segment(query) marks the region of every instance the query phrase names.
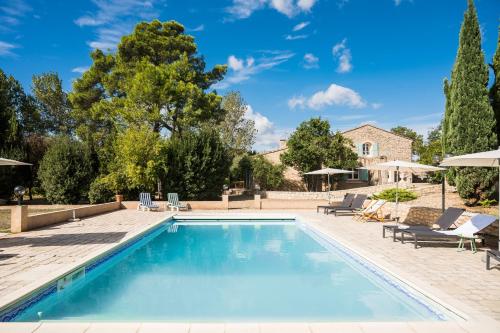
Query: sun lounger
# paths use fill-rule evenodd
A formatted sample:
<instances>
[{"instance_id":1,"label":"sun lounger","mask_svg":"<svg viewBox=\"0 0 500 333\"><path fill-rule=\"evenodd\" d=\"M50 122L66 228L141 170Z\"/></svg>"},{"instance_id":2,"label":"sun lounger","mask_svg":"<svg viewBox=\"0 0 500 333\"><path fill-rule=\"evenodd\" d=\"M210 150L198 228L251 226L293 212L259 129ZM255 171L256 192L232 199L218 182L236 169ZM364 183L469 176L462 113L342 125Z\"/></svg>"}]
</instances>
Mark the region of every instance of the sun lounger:
<instances>
[{"instance_id":1,"label":"sun lounger","mask_svg":"<svg viewBox=\"0 0 500 333\"><path fill-rule=\"evenodd\" d=\"M496 261L500 262L500 251L492 250L487 250L486 255L486 269L489 270L491 269L491 258L495 259Z\"/></svg>"},{"instance_id":2,"label":"sun lounger","mask_svg":"<svg viewBox=\"0 0 500 333\"><path fill-rule=\"evenodd\" d=\"M140 193L139 197L139 201L138 210L146 210L148 211L153 210L157 210L159 209L159 205L156 205L158 204L152 202L150 193Z\"/></svg>"},{"instance_id":3,"label":"sun lounger","mask_svg":"<svg viewBox=\"0 0 500 333\"><path fill-rule=\"evenodd\" d=\"M384 215L382 209L386 202L386 200L376 200L363 210L355 214L355 218L366 221L370 220L374 220L382 222L384 219Z\"/></svg>"},{"instance_id":4,"label":"sun lounger","mask_svg":"<svg viewBox=\"0 0 500 333\"><path fill-rule=\"evenodd\" d=\"M168 205L170 208L170 210L174 210L174 209L178 211L181 209L188 209L188 206L184 203L179 202L178 194L176 193L168 193Z\"/></svg>"},{"instance_id":5,"label":"sun lounger","mask_svg":"<svg viewBox=\"0 0 500 333\"><path fill-rule=\"evenodd\" d=\"M349 207L340 207L330 208L326 209L326 214L333 212L336 216L338 212L350 213L352 214L363 209L363 205L366 199L367 199L367 195L363 194L358 194L354 199Z\"/></svg>"},{"instance_id":6,"label":"sun lounger","mask_svg":"<svg viewBox=\"0 0 500 333\"><path fill-rule=\"evenodd\" d=\"M435 224L439 226L436 228L432 228L428 226L420 225L407 225L403 224L397 225L383 225L382 235L384 239L388 230L393 233L393 241L396 241L396 235L402 231L415 231L438 230L448 230L457 220L461 216L464 211L464 209L452 207L448 207L438 219Z\"/></svg>"},{"instance_id":7,"label":"sun lounger","mask_svg":"<svg viewBox=\"0 0 500 333\"><path fill-rule=\"evenodd\" d=\"M401 230L401 242L405 243L405 236L410 236L413 240L415 248L418 248L418 242L424 240L459 240L458 248L463 249L466 240L470 240L472 250L476 252L475 239L478 238L477 234L482 230L495 222L497 218L494 216L483 214L479 214L474 216L467 222L455 229L443 231L425 230L419 231Z\"/></svg>"},{"instance_id":8,"label":"sun lounger","mask_svg":"<svg viewBox=\"0 0 500 333\"><path fill-rule=\"evenodd\" d=\"M340 204L336 205L321 205L317 206L317 214L319 211L319 209L323 209L325 214L328 211L326 210L330 208L341 207L349 207L354 199L355 198L355 194L351 193L347 193L344 197L343 201Z\"/></svg>"}]
</instances>

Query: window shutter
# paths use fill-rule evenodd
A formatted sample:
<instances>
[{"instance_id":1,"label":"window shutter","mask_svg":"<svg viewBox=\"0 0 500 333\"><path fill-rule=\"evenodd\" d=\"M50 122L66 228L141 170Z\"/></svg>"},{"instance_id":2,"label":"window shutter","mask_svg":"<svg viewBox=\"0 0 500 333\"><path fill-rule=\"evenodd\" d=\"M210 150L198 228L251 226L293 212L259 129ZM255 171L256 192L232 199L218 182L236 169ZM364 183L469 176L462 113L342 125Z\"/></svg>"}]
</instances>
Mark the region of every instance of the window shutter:
<instances>
[{"instance_id":1,"label":"window shutter","mask_svg":"<svg viewBox=\"0 0 500 333\"><path fill-rule=\"evenodd\" d=\"M357 150L358 157L359 156L363 156L363 152L362 147L363 149L362 145L363 146L362 144L356 144Z\"/></svg>"},{"instance_id":2,"label":"window shutter","mask_svg":"<svg viewBox=\"0 0 500 333\"><path fill-rule=\"evenodd\" d=\"M364 169L360 169L359 172L360 170L359 176L360 180L364 181L368 181L368 170Z\"/></svg>"},{"instance_id":3,"label":"window shutter","mask_svg":"<svg viewBox=\"0 0 500 333\"><path fill-rule=\"evenodd\" d=\"M378 157L379 155L379 145L378 143L374 143L372 146L372 150L371 155L374 157Z\"/></svg>"}]
</instances>

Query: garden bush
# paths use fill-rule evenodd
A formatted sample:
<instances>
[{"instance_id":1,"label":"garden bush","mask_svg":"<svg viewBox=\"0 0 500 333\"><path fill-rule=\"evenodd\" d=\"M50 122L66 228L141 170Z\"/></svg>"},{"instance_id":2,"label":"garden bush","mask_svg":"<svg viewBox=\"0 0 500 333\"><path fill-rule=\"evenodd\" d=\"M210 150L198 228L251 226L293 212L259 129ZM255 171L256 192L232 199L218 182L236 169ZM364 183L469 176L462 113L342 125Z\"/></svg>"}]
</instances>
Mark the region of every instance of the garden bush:
<instances>
[{"instance_id":1,"label":"garden bush","mask_svg":"<svg viewBox=\"0 0 500 333\"><path fill-rule=\"evenodd\" d=\"M255 184L258 184L262 190L275 190L280 188L284 182L284 178L283 173L285 168L282 164L274 165L262 156L259 155L252 158L252 172Z\"/></svg>"},{"instance_id":2,"label":"garden bush","mask_svg":"<svg viewBox=\"0 0 500 333\"><path fill-rule=\"evenodd\" d=\"M88 195L90 203L93 204L103 203L110 202L114 200L115 191L112 190L112 186L109 181L107 177L98 177L91 183Z\"/></svg>"},{"instance_id":3,"label":"garden bush","mask_svg":"<svg viewBox=\"0 0 500 333\"><path fill-rule=\"evenodd\" d=\"M42 160L39 168L38 175L41 185L45 192L47 200L51 203L66 204L76 203L81 199L86 196L92 179L92 175L91 166L88 149L80 142L71 139L67 137L59 137L52 142Z\"/></svg>"},{"instance_id":4,"label":"garden bush","mask_svg":"<svg viewBox=\"0 0 500 333\"><path fill-rule=\"evenodd\" d=\"M415 199L418 197L416 193L412 191L404 189L400 189L398 190L395 188L390 188L392 189L387 189L383 191L378 194L373 195L374 200L375 199L382 199L391 202L395 202L396 200L396 193L398 193L398 201L401 202L410 201Z\"/></svg>"},{"instance_id":5,"label":"garden bush","mask_svg":"<svg viewBox=\"0 0 500 333\"><path fill-rule=\"evenodd\" d=\"M196 132L189 132L183 133L182 138L179 136L172 137L166 146L165 151L160 154L163 159L162 167L164 173L161 177L165 194L171 192L177 192L182 200L216 200L220 198L224 184L229 175L229 171L231 161L229 152L221 140L217 132L210 129L204 129Z\"/></svg>"}]
</instances>

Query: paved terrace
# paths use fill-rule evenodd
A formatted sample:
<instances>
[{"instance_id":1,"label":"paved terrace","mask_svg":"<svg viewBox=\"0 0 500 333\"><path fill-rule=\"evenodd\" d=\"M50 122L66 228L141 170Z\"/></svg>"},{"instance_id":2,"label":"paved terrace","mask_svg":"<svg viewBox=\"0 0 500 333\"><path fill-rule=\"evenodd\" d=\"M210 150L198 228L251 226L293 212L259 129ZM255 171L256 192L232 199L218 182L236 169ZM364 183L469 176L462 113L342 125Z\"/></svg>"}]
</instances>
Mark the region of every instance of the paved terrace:
<instances>
[{"instance_id":1,"label":"paved terrace","mask_svg":"<svg viewBox=\"0 0 500 333\"><path fill-rule=\"evenodd\" d=\"M352 221L350 217L335 217L303 211L296 213L307 223L347 245L354 250L420 288L431 293L450 305L475 316L482 313L496 320L500 320L500 269L485 270L481 252L474 254L469 251L457 253L455 245L445 246L428 246L415 250L412 244L393 243L391 238L381 239L381 223L363 223ZM62 224L16 235L0 238L0 302L16 294L24 293L32 283L85 260L146 229L169 215L168 213L146 213L133 210L123 210L73 223ZM480 324L471 322L409 323L353 323L293 324L270 323L256 324L217 324L107 323L0 323L0 333L53 332L91 333L102 332L181 332L185 333L208 332L280 332L295 333L341 332L345 333L404 332L466 332L499 333L500 329L498 322L484 321ZM192 214L228 214L224 212L195 212ZM263 213L248 211L239 211L243 213ZM290 215L291 211L285 211L285 215Z\"/></svg>"}]
</instances>

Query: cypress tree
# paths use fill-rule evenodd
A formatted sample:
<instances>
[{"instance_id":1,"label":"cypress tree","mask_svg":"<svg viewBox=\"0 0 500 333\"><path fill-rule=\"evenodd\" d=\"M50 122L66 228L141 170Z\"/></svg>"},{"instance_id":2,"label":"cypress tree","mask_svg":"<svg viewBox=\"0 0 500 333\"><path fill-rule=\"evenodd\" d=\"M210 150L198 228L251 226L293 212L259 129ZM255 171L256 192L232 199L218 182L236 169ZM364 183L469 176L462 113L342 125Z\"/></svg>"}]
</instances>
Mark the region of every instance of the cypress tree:
<instances>
[{"instance_id":1,"label":"cypress tree","mask_svg":"<svg viewBox=\"0 0 500 333\"><path fill-rule=\"evenodd\" d=\"M495 80L490 90L490 98L493 110L494 110L496 121L496 130L498 143L500 144L500 26L499 28L499 32L496 52L495 53L492 64L490 65L494 73Z\"/></svg>"},{"instance_id":2,"label":"cypress tree","mask_svg":"<svg viewBox=\"0 0 500 333\"><path fill-rule=\"evenodd\" d=\"M481 35L476 11L473 0L468 0L468 8L464 15L464 20L462 24L459 39L459 47L451 77L451 82L449 86L449 112L445 116L445 121L447 125L446 140L446 152L458 155L486 151L495 148L497 144L496 123L493 110L490 104L488 93L488 68L484 60L484 55L481 48ZM458 191L461 197L467 199L472 204L493 194L497 171L479 168L463 168L458 170L455 179Z\"/></svg>"}]
</instances>

